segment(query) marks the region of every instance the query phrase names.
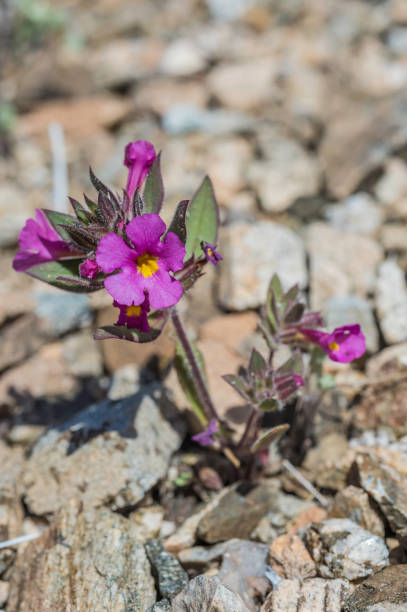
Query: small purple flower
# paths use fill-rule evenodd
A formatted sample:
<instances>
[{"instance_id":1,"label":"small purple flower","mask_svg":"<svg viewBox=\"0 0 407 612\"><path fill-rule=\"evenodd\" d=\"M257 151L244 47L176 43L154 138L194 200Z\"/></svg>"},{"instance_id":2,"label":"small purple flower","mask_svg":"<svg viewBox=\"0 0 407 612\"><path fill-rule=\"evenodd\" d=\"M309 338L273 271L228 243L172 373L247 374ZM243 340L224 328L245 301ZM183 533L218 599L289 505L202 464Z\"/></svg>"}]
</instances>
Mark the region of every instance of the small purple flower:
<instances>
[{"instance_id":1,"label":"small purple flower","mask_svg":"<svg viewBox=\"0 0 407 612\"><path fill-rule=\"evenodd\" d=\"M119 317L115 325L122 326L126 326L131 329L137 329L145 333L149 333L150 329L147 317L147 314L150 308L148 297L146 296L145 300L139 305L132 305L128 306L121 304L116 301L112 302L114 306L119 308Z\"/></svg>"},{"instance_id":2,"label":"small purple flower","mask_svg":"<svg viewBox=\"0 0 407 612\"><path fill-rule=\"evenodd\" d=\"M327 353L331 360L342 363L347 363L362 356L366 350L366 344L365 337L358 324L342 326L335 329L330 333L323 332L318 330L310 329L302 329L301 331L304 336L313 343L317 344Z\"/></svg>"},{"instance_id":3,"label":"small purple flower","mask_svg":"<svg viewBox=\"0 0 407 612\"><path fill-rule=\"evenodd\" d=\"M166 230L166 225L156 213L142 215L135 218L126 226L125 231L131 246L119 235L111 233L106 235L100 240L96 255L96 261L104 273L111 275L104 280L105 287L109 294L120 304L128 306L143 304L147 292L151 308L156 309L169 307L177 303L181 297L183 290L182 283L172 277L170 272L174 272L182 269L185 255L185 248L178 237L172 232L167 233L163 241L159 240Z\"/></svg>"},{"instance_id":4,"label":"small purple flower","mask_svg":"<svg viewBox=\"0 0 407 612\"><path fill-rule=\"evenodd\" d=\"M192 440L198 443L202 446L207 446L213 444L214 440L213 436L217 433L218 429L218 423L216 419L211 419L207 427L204 431L192 436Z\"/></svg>"},{"instance_id":5,"label":"small purple flower","mask_svg":"<svg viewBox=\"0 0 407 612\"><path fill-rule=\"evenodd\" d=\"M124 165L129 168L126 190L129 197L131 199L136 188L140 187L143 183L149 170L155 159L156 155L153 145L147 141L140 140L127 144L125 151Z\"/></svg>"},{"instance_id":6,"label":"small purple flower","mask_svg":"<svg viewBox=\"0 0 407 612\"><path fill-rule=\"evenodd\" d=\"M207 261L212 263L213 265L217 265L219 261L220 261L224 258L216 251L215 246L209 243L202 241L201 243L201 247L204 252Z\"/></svg>"},{"instance_id":7,"label":"small purple flower","mask_svg":"<svg viewBox=\"0 0 407 612\"><path fill-rule=\"evenodd\" d=\"M28 219L20 233L18 242L21 250L16 253L13 262L13 268L17 271L21 272L27 270L33 266L43 263L56 260L72 252L69 245L60 238L55 229L50 226L42 210L36 209L35 219Z\"/></svg>"},{"instance_id":8,"label":"small purple flower","mask_svg":"<svg viewBox=\"0 0 407 612\"><path fill-rule=\"evenodd\" d=\"M79 265L79 267L80 275L85 278L93 279L97 275L100 270L100 269L95 260L93 259L87 258L84 262Z\"/></svg>"}]
</instances>

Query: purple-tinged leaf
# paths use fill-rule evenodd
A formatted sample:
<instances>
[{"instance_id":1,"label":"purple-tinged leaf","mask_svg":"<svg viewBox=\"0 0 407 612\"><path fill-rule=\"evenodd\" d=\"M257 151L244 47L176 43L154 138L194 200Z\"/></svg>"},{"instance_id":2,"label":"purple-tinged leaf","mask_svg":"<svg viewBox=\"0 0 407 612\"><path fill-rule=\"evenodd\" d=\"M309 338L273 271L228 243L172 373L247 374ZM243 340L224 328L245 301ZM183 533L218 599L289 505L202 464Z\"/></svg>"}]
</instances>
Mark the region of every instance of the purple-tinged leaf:
<instances>
[{"instance_id":1,"label":"purple-tinged leaf","mask_svg":"<svg viewBox=\"0 0 407 612\"><path fill-rule=\"evenodd\" d=\"M268 449L271 444L278 441L289 429L291 425L285 424L281 424L270 429L260 435L255 442L251 445L250 449L252 453L255 453L264 450Z\"/></svg>"},{"instance_id":2,"label":"purple-tinged leaf","mask_svg":"<svg viewBox=\"0 0 407 612\"><path fill-rule=\"evenodd\" d=\"M144 207L144 213L159 213L163 204L164 196L164 187L162 178L160 161L161 159L161 151L156 157L149 171L146 179L143 193Z\"/></svg>"}]
</instances>

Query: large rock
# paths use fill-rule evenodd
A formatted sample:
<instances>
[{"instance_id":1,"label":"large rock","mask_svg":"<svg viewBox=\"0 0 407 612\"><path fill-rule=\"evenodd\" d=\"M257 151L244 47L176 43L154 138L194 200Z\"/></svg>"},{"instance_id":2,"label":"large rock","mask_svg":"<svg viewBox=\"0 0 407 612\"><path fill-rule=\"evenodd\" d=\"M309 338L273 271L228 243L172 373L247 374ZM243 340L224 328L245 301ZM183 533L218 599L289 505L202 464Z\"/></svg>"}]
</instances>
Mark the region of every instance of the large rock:
<instances>
[{"instance_id":1,"label":"large rock","mask_svg":"<svg viewBox=\"0 0 407 612\"><path fill-rule=\"evenodd\" d=\"M375 376L383 375L385 371L381 369L380 374L376 373L370 376L372 382L363 394L360 401L354 410L353 419L353 425L359 430L379 430L384 427L390 428L397 437L407 435L407 408L405 400L407 392L407 381L401 376L394 377L389 376L388 380L378 381L375 385ZM395 354L394 362L397 357Z\"/></svg>"},{"instance_id":2,"label":"large rock","mask_svg":"<svg viewBox=\"0 0 407 612\"><path fill-rule=\"evenodd\" d=\"M263 612L340 612L342 604L351 589L348 581L339 579L333 580L327 580L320 578L314 578L303 582L296 580L283 580L276 586L266 600L260 611Z\"/></svg>"},{"instance_id":3,"label":"large rock","mask_svg":"<svg viewBox=\"0 0 407 612\"><path fill-rule=\"evenodd\" d=\"M355 522L368 531L383 538L385 534L383 522L371 504L368 494L360 488L351 485L336 494L329 512L329 518L348 518Z\"/></svg>"},{"instance_id":4,"label":"large rock","mask_svg":"<svg viewBox=\"0 0 407 612\"><path fill-rule=\"evenodd\" d=\"M346 199L341 203L328 206L325 210L325 215L330 224L338 230L343 231L366 235L374 235L379 228L384 219L384 211L373 199L367 192L359 192Z\"/></svg>"},{"instance_id":5,"label":"large rock","mask_svg":"<svg viewBox=\"0 0 407 612\"><path fill-rule=\"evenodd\" d=\"M386 567L389 563L389 553L383 539L367 531L349 519L331 519L312 525L305 533L306 544L318 567L319 574L326 578L344 578L351 581L365 577Z\"/></svg>"},{"instance_id":6,"label":"large rock","mask_svg":"<svg viewBox=\"0 0 407 612\"><path fill-rule=\"evenodd\" d=\"M277 573L284 578L291 579L304 579L316 576L316 567L314 562L302 541L296 534L285 534L276 538L272 543L269 550L270 556L270 564Z\"/></svg>"},{"instance_id":7,"label":"large rock","mask_svg":"<svg viewBox=\"0 0 407 612\"><path fill-rule=\"evenodd\" d=\"M313 308L323 308L326 301L335 295L346 296L354 294L364 297L374 288L376 268L383 258L383 251L379 244L369 237L339 231L322 222L314 222L308 227L306 235L306 244L310 257L310 268L311 304Z\"/></svg>"},{"instance_id":8,"label":"large rock","mask_svg":"<svg viewBox=\"0 0 407 612\"><path fill-rule=\"evenodd\" d=\"M214 577L204 575L194 578L184 590L176 596L172 603L171 612L249 612L247 608L239 596L223 585Z\"/></svg>"},{"instance_id":9,"label":"large rock","mask_svg":"<svg viewBox=\"0 0 407 612\"><path fill-rule=\"evenodd\" d=\"M221 239L224 258L220 271L219 298L223 307L233 310L244 310L250 308L256 308L264 302L268 285L273 274L278 273L281 278L283 285L287 288L297 283L304 288L307 283L307 275L305 261L305 253L302 241L291 229L270 221L258 221L254 223L235 222L226 228Z\"/></svg>"},{"instance_id":10,"label":"large rock","mask_svg":"<svg viewBox=\"0 0 407 612\"><path fill-rule=\"evenodd\" d=\"M404 612L407 608L407 565L395 565L386 568L380 572L370 577L359 585L352 594L346 600L343 608L343 612Z\"/></svg>"},{"instance_id":11,"label":"large rock","mask_svg":"<svg viewBox=\"0 0 407 612\"><path fill-rule=\"evenodd\" d=\"M87 509L107 505L114 510L135 505L166 473L171 455L179 448L182 440L183 425L173 405L162 395L157 387L143 387L135 396L116 402L106 402L95 404L74 416L59 427L48 430L35 445L24 474L25 501L31 512L37 515L47 515L64 506L70 497L77 497Z\"/></svg>"},{"instance_id":12,"label":"large rock","mask_svg":"<svg viewBox=\"0 0 407 612\"><path fill-rule=\"evenodd\" d=\"M136 612L143 612L154 603L156 596L153 579L143 545L138 542L132 523L121 516L106 510L91 510L78 513L78 505L69 502L54 523L41 537L27 545L19 555L12 576L8 606L9 612L30 612L34 610L48 610L54 612L65 612L70 609L79 612L121 612L126 609Z\"/></svg>"}]
</instances>

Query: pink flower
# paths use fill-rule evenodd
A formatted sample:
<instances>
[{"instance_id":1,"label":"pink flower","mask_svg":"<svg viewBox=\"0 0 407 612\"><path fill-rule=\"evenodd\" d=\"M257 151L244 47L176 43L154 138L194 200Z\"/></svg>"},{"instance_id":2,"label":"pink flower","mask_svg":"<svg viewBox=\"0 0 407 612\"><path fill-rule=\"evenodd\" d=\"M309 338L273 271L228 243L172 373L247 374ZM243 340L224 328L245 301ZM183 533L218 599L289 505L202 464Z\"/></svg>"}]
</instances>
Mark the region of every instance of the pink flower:
<instances>
[{"instance_id":1,"label":"pink flower","mask_svg":"<svg viewBox=\"0 0 407 612\"><path fill-rule=\"evenodd\" d=\"M318 330L310 329L302 329L301 332L310 341L317 344L327 353L331 360L343 363L347 363L362 356L366 350L366 344L365 337L361 330L360 325L355 324L353 325L343 326L335 329L330 333L326 333Z\"/></svg>"},{"instance_id":2,"label":"pink flower","mask_svg":"<svg viewBox=\"0 0 407 612\"><path fill-rule=\"evenodd\" d=\"M145 299L140 305L132 305L128 306L121 304L116 301L112 302L114 306L120 308L119 317L115 325L126 326L131 329L137 329L143 332L148 333L150 329L147 317L147 314L150 309L148 298L147 295Z\"/></svg>"},{"instance_id":3,"label":"pink flower","mask_svg":"<svg viewBox=\"0 0 407 612\"><path fill-rule=\"evenodd\" d=\"M163 241L159 240L166 230L166 225L156 213L142 215L135 218L126 226L125 231L129 244L121 237L112 233L108 234L101 239L97 248L96 261L105 274L111 274L104 281L105 287L108 292L118 303L126 306L139 305L144 302L146 292L148 295L150 306L154 309L166 308L177 303L181 297L183 290L182 284L169 274L182 269L185 252L185 248L178 237L172 232L167 233Z\"/></svg>"},{"instance_id":4,"label":"pink flower","mask_svg":"<svg viewBox=\"0 0 407 612\"><path fill-rule=\"evenodd\" d=\"M93 259L87 258L84 262L79 265L79 267L80 275L85 278L93 279L97 275L100 270L100 269L95 260Z\"/></svg>"},{"instance_id":5,"label":"pink flower","mask_svg":"<svg viewBox=\"0 0 407 612\"><path fill-rule=\"evenodd\" d=\"M139 140L128 144L125 149L124 165L129 168L126 190L129 197L131 199L136 188L142 185L150 168L155 160L156 155L153 145L147 141Z\"/></svg>"},{"instance_id":6,"label":"pink flower","mask_svg":"<svg viewBox=\"0 0 407 612\"><path fill-rule=\"evenodd\" d=\"M50 261L58 260L60 258L67 255L71 252L69 245L61 239L57 233L49 224L44 214L41 210L37 209L35 215L35 219L28 219L20 233L19 238L19 246L21 250L15 255L13 262L13 267L17 272L25 271L33 266Z\"/></svg>"},{"instance_id":7,"label":"pink flower","mask_svg":"<svg viewBox=\"0 0 407 612\"><path fill-rule=\"evenodd\" d=\"M202 446L207 446L213 444L214 440L213 436L218 430L218 423L216 419L211 419L207 427L204 431L192 436L192 440L198 443Z\"/></svg>"}]
</instances>

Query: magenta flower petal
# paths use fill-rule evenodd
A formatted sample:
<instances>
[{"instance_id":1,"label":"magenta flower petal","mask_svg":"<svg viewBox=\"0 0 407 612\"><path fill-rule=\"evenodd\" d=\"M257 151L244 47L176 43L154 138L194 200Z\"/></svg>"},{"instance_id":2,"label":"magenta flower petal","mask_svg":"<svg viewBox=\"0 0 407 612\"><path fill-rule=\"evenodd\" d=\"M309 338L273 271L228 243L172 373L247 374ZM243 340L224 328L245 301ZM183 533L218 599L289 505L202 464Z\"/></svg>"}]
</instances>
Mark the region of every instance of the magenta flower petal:
<instances>
[{"instance_id":1,"label":"magenta flower petal","mask_svg":"<svg viewBox=\"0 0 407 612\"><path fill-rule=\"evenodd\" d=\"M156 213L151 213L147 214L144 214L133 219L126 227L126 234L131 240L137 252L142 253L149 252L153 254L158 253L160 246L160 238L164 233L166 229L166 226L163 220Z\"/></svg>"},{"instance_id":2,"label":"magenta flower petal","mask_svg":"<svg viewBox=\"0 0 407 612\"><path fill-rule=\"evenodd\" d=\"M98 273L101 270L95 260L88 258L83 261L79 266L80 275L85 278L93 279Z\"/></svg>"},{"instance_id":3,"label":"magenta flower petal","mask_svg":"<svg viewBox=\"0 0 407 612\"><path fill-rule=\"evenodd\" d=\"M146 177L146 176L154 161L156 156L154 148L150 142L140 140L128 144L125 149L124 165L128 167L129 171L126 188L129 198L132 198L135 189L141 187Z\"/></svg>"},{"instance_id":4,"label":"magenta flower petal","mask_svg":"<svg viewBox=\"0 0 407 612\"><path fill-rule=\"evenodd\" d=\"M217 265L223 258L216 250L215 246L211 244L204 241L201 242L201 247L204 252L207 261L212 263L213 265Z\"/></svg>"},{"instance_id":5,"label":"magenta flower petal","mask_svg":"<svg viewBox=\"0 0 407 612\"><path fill-rule=\"evenodd\" d=\"M117 274L112 275L105 279L104 284L107 291L118 303L128 306L133 304L138 305L143 302L145 297L143 287L140 285L138 276L135 268L134 270L129 267Z\"/></svg>"},{"instance_id":6,"label":"magenta flower petal","mask_svg":"<svg viewBox=\"0 0 407 612\"><path fill-rule=\"evenodd\" d=\"M362 356L366 350L366 343L365 338L359 324L337 327L332 333L328 333L312 329L302 329L301 331L307 339L317 344L327 353L331 360L342 363L347 363Z\"/></svg>"},{"instance_id":7,"label":"magenta flower petal","mask_svg":"<svg viewBox=\"0 0 407 612\"><path fill-rule=\"evenodd\" d=\"M114 301L113 305L119 308L119 316L116 325L125 326L131 329L138 329L146 334L151 330L147 318L147 314L150 308L148 298L147 296L141 305L135 305L127 306Z\"/></svg>"},{"instance_id":8,"label":"magenta flower petal","mask_svg":"<svg viewBox=\"0 0 407 612\"><path fill-rule=\"evenodd\" d=\"M151 307L154 309L166 308L175 305L180 299L182 295L183 289L181 282L170 276L166 270L158 270L153 276L142 279L143 288L148 291Z\"/></svg>"},{"instance_id":9,"label":"magenta flower petal","mask_svg":"<svg viewBox=\"0 0 407 612\"><path fill-rule=\"evenodd\" d=\"M129 246L128 247L121 236L111 233L103 237L100 241L97 249L96 258L96 262L105 273L111 273L124 266L133 264L135 257L133 250Z\"/></svg>"},{"instance_id":10,"label":"magenta flower petal","mask_svg":"<svg viewBox=\"0 0 407 612\"><path fill-rule=\"evenodd\" d=\"M56 231L50 226L42 210L36 209L35 219L28 219L21 231L19 237L19 246L21 250L17 253L14 259L13 264L14 269L18 271L24 271L35 265L56 260L71 253L72 252L70 246L60 238Z\"/></svg>"},{"instance_id":11,"label":"magenta flower petal","mask_svg":"<svg viewBox=\"0 0 407 612\"><path fill-rule=\"evenodd\" d=\"M160 259L167 270L177 271L183 269L183 263L186 252L186 250L180 239L172 232L168 232L161 244Z\"/></svg>"}]
</instances>

